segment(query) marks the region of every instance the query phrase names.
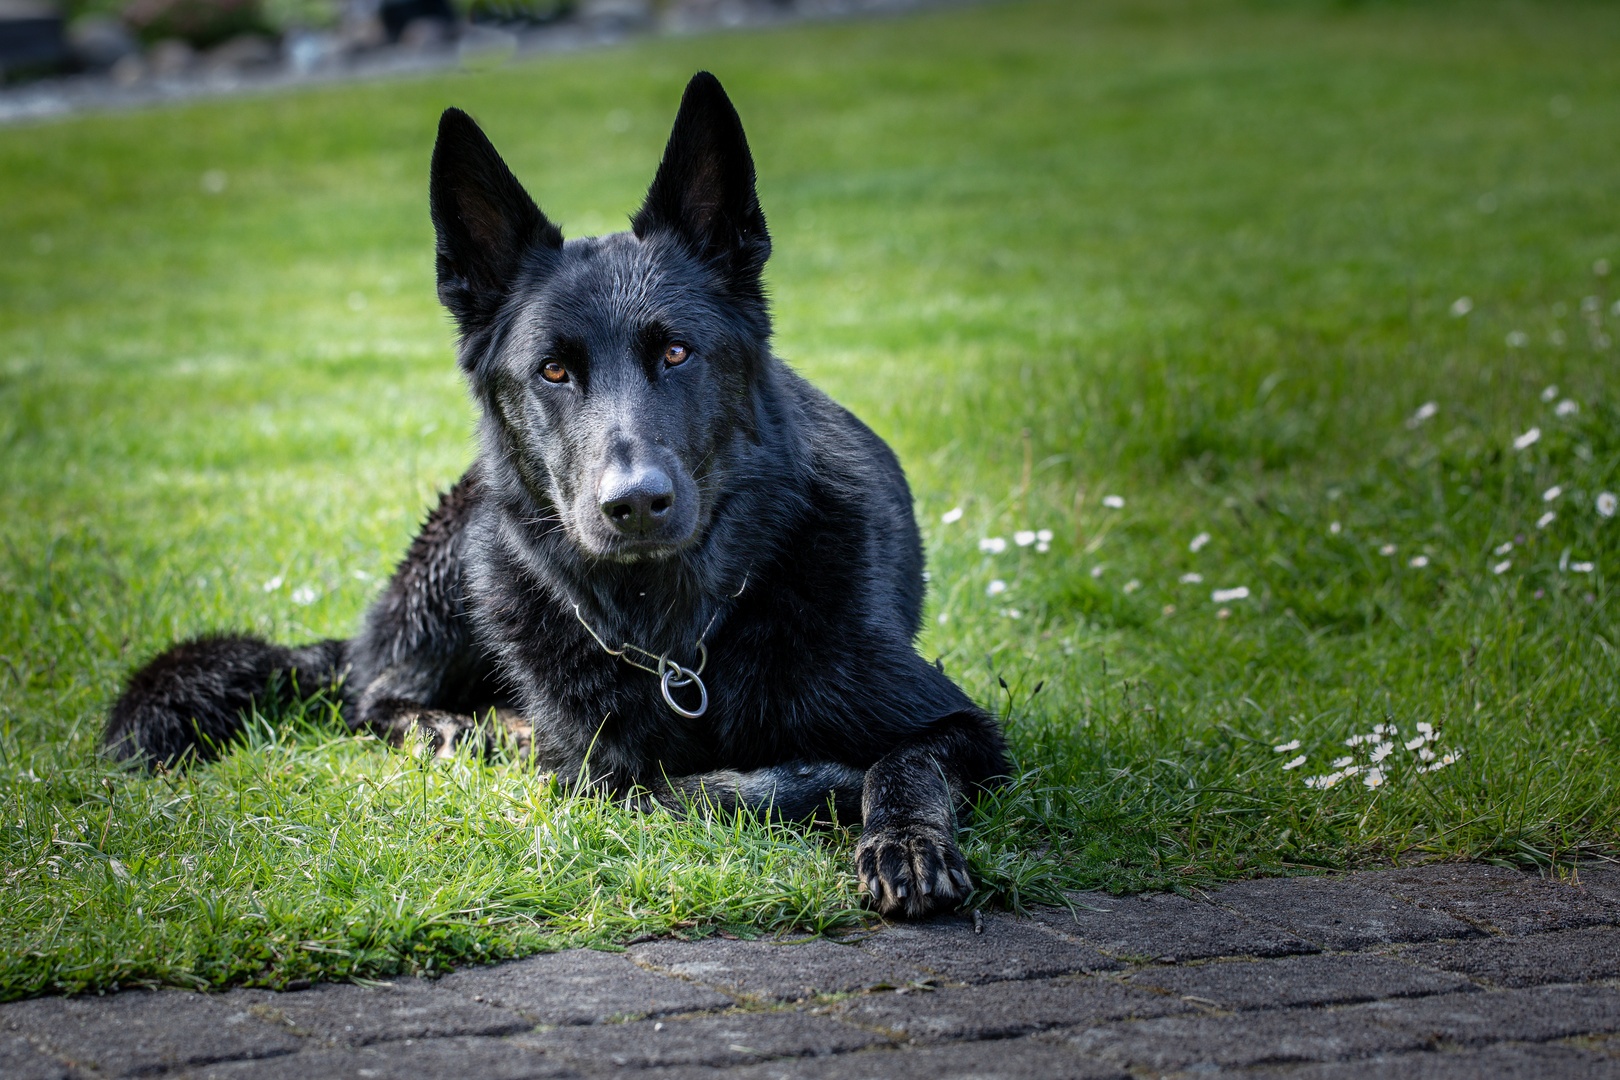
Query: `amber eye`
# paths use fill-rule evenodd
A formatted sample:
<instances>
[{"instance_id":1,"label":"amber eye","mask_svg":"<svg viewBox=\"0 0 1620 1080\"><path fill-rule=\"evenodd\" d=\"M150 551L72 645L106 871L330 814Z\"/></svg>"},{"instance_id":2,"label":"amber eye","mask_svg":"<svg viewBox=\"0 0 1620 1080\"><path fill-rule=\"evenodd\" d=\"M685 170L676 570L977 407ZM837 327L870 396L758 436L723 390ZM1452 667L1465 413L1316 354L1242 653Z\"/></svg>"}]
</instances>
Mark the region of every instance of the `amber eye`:
<instances>
[{"instance_id":1,"label":"amber eye","mask_svg":"<svg viewBox=\"0 0 1620 1080\"><path fill-rule=\"evenodd\" d=\"M669 344L663 357L664 363L671 367L677 366L685 362L689 356L688 346L677 342Z\"/></svg>"},{"instance_id":2,"label":"amber eye","mask_svg":"<svg viewBox=\"0 0 1620 1080\"><path fill-rule=\"evenodd\" d=\"M553 361L545 364L542 369L542 375L549 383L563 383L568 377L567 369L560 363Z\"/></svg>"}]
</instances>

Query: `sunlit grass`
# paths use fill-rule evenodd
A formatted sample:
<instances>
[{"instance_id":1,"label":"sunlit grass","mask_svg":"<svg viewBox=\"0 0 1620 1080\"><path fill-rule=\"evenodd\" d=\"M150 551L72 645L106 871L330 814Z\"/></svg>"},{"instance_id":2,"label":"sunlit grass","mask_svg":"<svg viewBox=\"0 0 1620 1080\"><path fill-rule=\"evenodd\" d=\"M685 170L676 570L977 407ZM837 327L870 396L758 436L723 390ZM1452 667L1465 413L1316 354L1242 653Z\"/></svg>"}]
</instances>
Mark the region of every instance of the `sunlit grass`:
<instances>
[{"instance_id":1,"label":"sunlit grass","mask_svg":"<svg viewBox=\"0 0 1620 1080\"><path fill-rule=\"evenodd\" d=\"M655 43L508 69L0 130L0 912L0 997L141 983L271 985L410 970L647 933L832 929L863 920L844 831L634 815L498 763L430 763L348 736L320 705L255 721L249 745L209 767L151 779L106 767L93 752L106 705L129 667L179 634L242 627L289 641L350 633L432 498L470 460L472 419L433 292L425 170L439 108L469 107L565 232L617 227L645 189L685 77L701 66L721 75L748 125L771 227L779 351L890 439L908 470L929 550L932 591L922 648L1007 721L1021 777L979 808L964 840L984 905L1054 900L1061 888L1199 887L1230 876L1347 866L1393 855L1486 858L1547 867L1615 845L1620 828L1620 678L1612 580L1620 565L1620 427L1614 387L1620 178L1620 13L1605 5L1095 5L1014 3L884 22Z\"/></svg>"}]
</instances>

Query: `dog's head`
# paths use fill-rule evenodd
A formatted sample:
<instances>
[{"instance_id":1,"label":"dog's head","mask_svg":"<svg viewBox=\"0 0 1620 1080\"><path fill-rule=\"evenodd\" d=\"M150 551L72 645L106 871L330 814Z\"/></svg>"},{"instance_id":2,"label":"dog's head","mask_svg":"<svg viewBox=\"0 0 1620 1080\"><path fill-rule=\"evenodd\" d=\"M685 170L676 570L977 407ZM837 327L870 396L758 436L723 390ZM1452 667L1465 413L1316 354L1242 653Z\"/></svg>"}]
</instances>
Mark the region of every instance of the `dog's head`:
<instances>
[{"instance_id":1,"label":"dog's head","mask_svg":"<svg viewBox=\"0 0 1620 1080\"><path fill-rule=\"evenodd\" d=\"M702 536L742 442L757 435L756 390L768 358L769 320L759 278L771 246L756 194L753 164L739 118L716 78L700 72L687 87L660 166L630 232L567 241L528 196L470 116L452 108L442 115L431 167L431 210L436 232L438 294L460 326L460 361L484 410L485 457L539 505L553 507L570 539L589 555L621 561L666 557Z\"/></svg>"}]
</instances>

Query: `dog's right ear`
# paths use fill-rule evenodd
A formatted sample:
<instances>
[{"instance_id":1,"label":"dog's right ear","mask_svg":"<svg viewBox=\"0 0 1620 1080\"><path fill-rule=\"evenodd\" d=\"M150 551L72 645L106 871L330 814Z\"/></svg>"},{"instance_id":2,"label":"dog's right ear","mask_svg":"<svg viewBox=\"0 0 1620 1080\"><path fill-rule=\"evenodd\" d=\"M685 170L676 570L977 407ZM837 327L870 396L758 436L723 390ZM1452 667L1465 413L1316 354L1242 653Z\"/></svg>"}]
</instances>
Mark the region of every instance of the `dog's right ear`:
<instances>
[{"instance_id":1,"label":"dog's right ear","mask_svg":"<svg viewBox=\"0 0 1620 1080\"><path fill-rule=\"evenodd\" d=\"M430 210L436 233L437 290L441 301L467 332L492 317L508 294L525 257L532 252L560 249L563 239L512 174L477 124L463 111L451 107L442 113L430 168Z\"/></svg>"}]
</instances>

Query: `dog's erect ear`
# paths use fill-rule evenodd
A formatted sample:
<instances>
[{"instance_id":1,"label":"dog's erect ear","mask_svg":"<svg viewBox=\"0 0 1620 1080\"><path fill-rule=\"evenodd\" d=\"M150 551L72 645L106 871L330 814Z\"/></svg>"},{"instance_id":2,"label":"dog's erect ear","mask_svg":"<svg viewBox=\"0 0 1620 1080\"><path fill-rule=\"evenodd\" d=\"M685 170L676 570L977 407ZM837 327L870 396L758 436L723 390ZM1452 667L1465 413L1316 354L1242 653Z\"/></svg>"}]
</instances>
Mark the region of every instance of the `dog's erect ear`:
<instances>
[{"instance_id":1,"label":"dog's erect ear","mask_svg":"<svg viewBox=\"0 0 1620 1080\"><path fill-rule=\"evenodd\" d=\"M525 256L531 251L561 248L562 237L520 185L476 123L463 111L451 107L442 114L430 170L430 210L436 233L436 265L439 298L465 328L491 316L508 293Z\"/></svg>"},{"instance_id":2,"label":"dog's erect ear","mask_svg":"<svg viewBox=\"0 0 1620 1080\"><path fill-rule=\"evenodd\" d=\"M739 117L716 77L701 71L688 83L660 166L642 207L632 220L633 232L641 238L665 229L682 237L702 258L722 263L736 284L757 288L758 278L772 247L756 194L754 166Z\"/></svg>"}]
</instances>

